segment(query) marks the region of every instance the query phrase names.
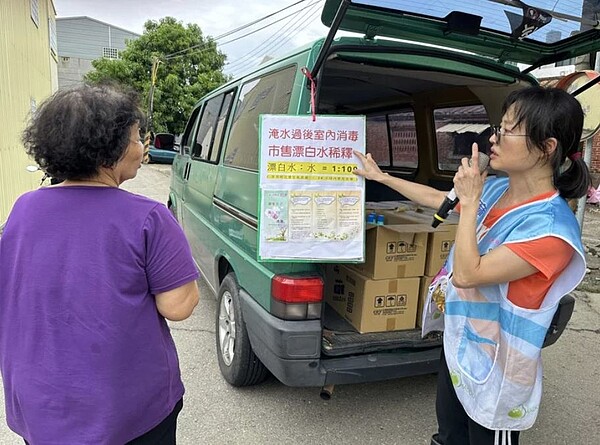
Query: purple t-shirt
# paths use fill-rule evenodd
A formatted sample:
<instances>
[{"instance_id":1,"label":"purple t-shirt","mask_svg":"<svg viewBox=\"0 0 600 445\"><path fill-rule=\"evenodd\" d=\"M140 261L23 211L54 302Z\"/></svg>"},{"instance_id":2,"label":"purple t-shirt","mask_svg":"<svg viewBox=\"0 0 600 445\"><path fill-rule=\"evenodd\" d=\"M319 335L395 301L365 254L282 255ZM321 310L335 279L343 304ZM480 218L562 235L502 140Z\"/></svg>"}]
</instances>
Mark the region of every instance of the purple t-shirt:
<instances>
[{"instance_id":1,"label":"purple t-shirt","mask_svg":"<svg viewBox=\"0 0 600 445\"><path fill-rule=\"evenodd\" d=\"M152 429L171 412L184 393L175 346L165 319L158 313L153 294L171 290L198 278L198 272L181 228L165 206L150 199L115 188L80 186L43 188L23 195L15 204L0 241L0 367L4 384L7 424L32 444L122 444Z\"/></svg>"}]
</instances>

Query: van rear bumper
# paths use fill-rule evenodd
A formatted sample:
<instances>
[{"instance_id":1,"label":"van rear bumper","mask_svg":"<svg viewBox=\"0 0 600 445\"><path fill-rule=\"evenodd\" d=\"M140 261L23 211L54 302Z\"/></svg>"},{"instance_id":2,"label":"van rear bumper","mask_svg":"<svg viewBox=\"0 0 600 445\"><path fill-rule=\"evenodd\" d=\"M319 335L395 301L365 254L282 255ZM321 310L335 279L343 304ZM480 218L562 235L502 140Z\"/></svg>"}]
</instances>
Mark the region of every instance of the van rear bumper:
<instances>
[{"instance_id":1,"label":"van rear bumper","mask_svg":"<svg viewBox=\"0 0 600 445\"><path fill-rule=\"evenodd\" d=\"M320 320L292 321L281 320L273 316L251 298L248 293L240 289L243 315L253 350L262 363L284 384L290 386L322 386L328 384L360 383L433 373L438 371L440 358L440 347L419 350L407 349L400 351L389 351L329 358L321 354L322 329Z\"/></svg>"}]
</instances>

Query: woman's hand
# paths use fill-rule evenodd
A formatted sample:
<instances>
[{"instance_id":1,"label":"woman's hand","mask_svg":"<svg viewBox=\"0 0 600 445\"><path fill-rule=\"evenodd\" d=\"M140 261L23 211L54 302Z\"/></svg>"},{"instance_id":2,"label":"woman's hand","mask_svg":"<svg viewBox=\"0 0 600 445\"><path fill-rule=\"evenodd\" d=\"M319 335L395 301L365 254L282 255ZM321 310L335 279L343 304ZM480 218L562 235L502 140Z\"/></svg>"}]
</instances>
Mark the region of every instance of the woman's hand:
<instances>
[{"instance_id":1,"label":"woman's hand","mask_svg":"<svg viewBox=\"0 0 600 445\"><path fill-rule=\"evenodd\" d=\"M373 159L370 153L367 153L366 156L359 152L355 151L354 150L354 154L359 160L362 165L362 169L358 169L354 170L355 174L369 180L380 181L388 175L382 172L377 164Z\"/></svg>"},{"instance_id":2,"label":"woman's hand","mask_svg":"<svg viewBox=\"0 0 600 445\"><path fill-rule=\"evenodd\" d=\"M470 160L467 158L462 158L461 163L453 180L455 192L460 201L461 208L465 208L472 205L478 206L485 180L487 176L487 169L481 174L479 170L479 153L477 144L473 142L472 149L472 156Z\"/></svg>"}]
</instances>

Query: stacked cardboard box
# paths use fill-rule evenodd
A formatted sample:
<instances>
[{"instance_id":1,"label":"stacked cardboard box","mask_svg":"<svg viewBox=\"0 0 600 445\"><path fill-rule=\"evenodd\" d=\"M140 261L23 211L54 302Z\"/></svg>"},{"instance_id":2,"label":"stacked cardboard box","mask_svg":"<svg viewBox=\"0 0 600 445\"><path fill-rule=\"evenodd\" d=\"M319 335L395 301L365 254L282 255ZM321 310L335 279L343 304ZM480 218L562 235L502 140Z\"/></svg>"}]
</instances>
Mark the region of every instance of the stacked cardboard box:
<instances>
[{"instance_id":1,"label":"stacked cardboard box","mask_svg":"<svg viewBox=\"0 0 600 445\"><path fill-rule=\"evenodd\" d=\"M361 333L399 330L415 328L416 314L419 295L420 278L416 277L409 278L371 279L348 267L337 265L331 265L326 268L326 301L332 307Z\"/></svg>"},{"instance_id":2,"label":"stacked cardboard box","mask_svg":"<svg viewBox=\"0 0 600 445\"><path fill-rule=\"evenodd\" d=\"M444 264L447 258L455 239L458 219L454 214L442 224L428 232L428 237L425 266L423 275L428 276L435 276L440 270ZM389 211L381 211L380 213L392 219L396 218L400 218L408 222L426 225L430 227L433 220L434 210L423 210L419 209L419 211L413 210L402 210L401 212Z\"/></svg>"},{"instance_id":3,"label":"stacked cardboard box","mask_svg":"<svg viewBox=\"0 0 600 445\"><path fill-rule=\"evenodd\" d=\"M385 218L385 225L367 225L365 241L365 262L361 264L354 264L349 266L372 279L380 279L414 277L423 275L425 267L428 239L428 233L434 231L431 227L419 220L390 212L381 212Z\"/></svg>"},{"instance_id":4,"label":"stacked cardboard box","mask_svg":"<svg viewBox=\"0 0 600 445\"><path fill-rule=\"evenodd\" d=\"M343 266L327 266L325 300L360 332L377 332L415 328L420 284L420 278L424 273L429 232L435 230L423 222L390 213L385 215L385 225L368 225L366 229L365 251L366 263Z\"/></svg>"},{"instance_id":5,"label":"stacked cardboard box","mask_svg":"<svg viewBox=\"0 0 600 445\"><path fill-rule=\"evenodd\" d=\"M428 238L426 260L424 271L421 277L420 291L416 323L417 327L422 327L422 315L425 300L427 296L428 288L434 278L442 268L454 243L458 221L458 215L450 215L443 224L441 224L433 231L429 232ZM404 202L395 210L380 211L385 215L387 214L394 215L400 215L407 220L431 225L433 220L434 210L428 209L420 208L408 202Z\"/></svg>"},{"instance_id":6,"label":"stacked cardboard box","mask_svg":"<svg viewBox=\"0 0 600 445\"><path fill-rule=\"evenodd\" d=\"M365 263L342 266L332 265L326 267L326 282L325 301L356 328L360 332L379 332L392 330L411 329L421 325L421 317L428 286L445 262L455 238L457 218L450 218L436 229L432 228L433 211L422 210L411 203L405 202L400 204L396 210L377 210L377 214L384 215L385 225L367 225L365 243Z\"/></svg>"}]
</instances>

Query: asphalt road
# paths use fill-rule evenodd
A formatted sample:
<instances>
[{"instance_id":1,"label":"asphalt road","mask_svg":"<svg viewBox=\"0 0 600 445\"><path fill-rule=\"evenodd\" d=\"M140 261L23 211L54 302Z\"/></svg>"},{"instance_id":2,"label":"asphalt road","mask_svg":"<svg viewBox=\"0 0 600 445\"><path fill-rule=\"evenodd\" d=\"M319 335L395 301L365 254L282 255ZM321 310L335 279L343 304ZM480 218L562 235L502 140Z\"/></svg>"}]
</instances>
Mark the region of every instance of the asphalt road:
<instances>
[{"instance_id":1,"label":"asphalt road","mask_svg":"<svg viewBox=\"0 0 600 445\"><path fill-rule=\"evenodd\" d=\"M367 384L337 386L330 402L319 399L319 388L289 388L272 378L259 386L240 389L231 387L221 378L215 356L214 316L216 308L214 297L207 287L201 282L201 300L192 317L183 322L171 323L173 335L178 348L183 377L187 389L178 429L178 443L185 445L210 444L368 444L429 445L429 439L436 426L434 405L435 397L435 376L426 376ZM600 375L600 295L579 292L575 312L567 330L556 344L544 351L544 396L535 428L522 433L521 445L583 445L600 443L600 394L598 382ZM164 202L167 195L170 170L164 165L144 165L136 179L124 184L124 188ZM21 440L6 428L2 407L0 423L0 445L22 444Z\"/></svg>"}]
</instances>

